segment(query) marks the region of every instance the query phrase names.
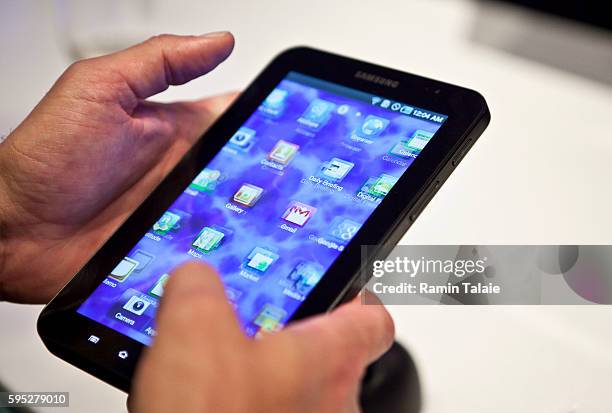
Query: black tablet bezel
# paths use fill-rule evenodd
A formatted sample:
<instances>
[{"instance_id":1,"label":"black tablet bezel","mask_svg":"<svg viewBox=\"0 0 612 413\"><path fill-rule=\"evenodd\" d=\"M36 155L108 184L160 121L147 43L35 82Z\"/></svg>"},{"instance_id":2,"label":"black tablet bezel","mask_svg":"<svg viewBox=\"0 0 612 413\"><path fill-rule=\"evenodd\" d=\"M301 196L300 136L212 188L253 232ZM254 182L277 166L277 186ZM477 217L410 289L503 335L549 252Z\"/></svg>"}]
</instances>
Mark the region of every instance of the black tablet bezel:
<instances>
[{"instance_id":1,"label":"black tablet bezel","mask_svg":"<svg viewBox=\"0 0 612 413\"><path fill-rule=\"evenodd\" d=\"M431 141L374 212L302 304L292 319L298 319L328 310L362 286L356 275L363 264L360 245L393 245L406 229L437 188L446 178L461 156L485 128L490 118L485 99L475 91L356 60L304 47L288 50L276 57L194 146L177 166L93 257L44 309L38 320L38 331L46 346L58 356L121 389L128 391L132 374L144 345L77 313L77 309L103 280L116 264L139 240L191 181L256 109L264 99L289 72L293 71L444 114L448 117ZM87 339L93 334L101 340L96 344ZM118 351L127 351L128 358L118 358Z\"/></svg>"}]
</instances>

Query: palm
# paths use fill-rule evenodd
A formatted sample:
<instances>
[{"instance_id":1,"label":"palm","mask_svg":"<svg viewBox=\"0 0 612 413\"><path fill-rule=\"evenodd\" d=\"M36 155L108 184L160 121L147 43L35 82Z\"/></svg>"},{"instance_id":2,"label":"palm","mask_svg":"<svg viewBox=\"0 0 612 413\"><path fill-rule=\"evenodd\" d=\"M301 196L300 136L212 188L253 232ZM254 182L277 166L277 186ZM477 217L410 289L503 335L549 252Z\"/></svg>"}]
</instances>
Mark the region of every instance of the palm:
<instances>
[{"instance_id":1,"label":"palm","mask_svg":"<svg viewBox=\"0 0 612 413\"><path fill-rule=\"evenodd\" d=\"M5 156L10 153L11 161L5 177L14 200L19 207L19 213L11 217L22 238L31 241L20 245L18 269L27 263L28 277L17 283L9 283L17 288L4 294L21 301L41 302L48 299L74 274L154 188L229 102L233 96L228 95L196 102L165 104L146 102L121 73L85 67L94 63L88 62L67 71L30 115L9 138L2 149ZM9 278L23 276L9 268L2 277Z\"/></svg>"}]
</instances>

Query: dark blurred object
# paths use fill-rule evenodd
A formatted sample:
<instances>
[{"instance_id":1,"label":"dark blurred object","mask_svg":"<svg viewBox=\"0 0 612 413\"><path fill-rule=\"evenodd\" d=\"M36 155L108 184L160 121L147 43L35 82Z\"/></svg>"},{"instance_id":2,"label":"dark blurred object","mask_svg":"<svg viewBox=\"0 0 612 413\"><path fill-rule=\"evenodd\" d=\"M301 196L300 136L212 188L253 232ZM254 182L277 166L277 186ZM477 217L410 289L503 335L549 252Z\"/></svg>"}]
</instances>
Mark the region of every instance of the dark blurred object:
<instances>
[{"instance_id":1,"label":"dark blurred object","mask_svg":"<svg viewBox=\"0 0 612 413\"><path fill-rule=\"evenodd\" d=\"M477 11L470 40L482 45L577 75L583 78L599 82L612 87L612 31L601 27L587 24L534 9L516 5L516 3L524 3L548 5L552 8L559 6L556 10L566 11L571 9L560 6L568 3L575 4L576 10L583 10L582 14L577 13L577 18L588 15L609 26L611 14L606 9L607 3L600 4L589 0L582 2L556 2L540 0L481 0L477 3Z\"/></svg>"},{"instance_id":2,"label":"dark blurred object","mask_svg":"<svg viewBox=\"0 0 612 413\"><path fill-rule=\"evenodd\" d=\"M608 1L594 0L574 0L570 1L566 0L491 0L496 1L515 4L558 16L607 29L612 31L612 12L610 12L611 5Z\"/></svg>"},{"instance_id":3,"label":"dark blurred object","mask_svg":"<svg viewBox=\"0 0 612 413\"><path fill-rule=\"evenodd\" d=\"M366 374L362 382L360 398L360 403L363 413L418 413L421 409L421 387L415 363L408 352L401 344L394 342L391 348L379 359L368 367Z\"/></svg>"}]
</instances>

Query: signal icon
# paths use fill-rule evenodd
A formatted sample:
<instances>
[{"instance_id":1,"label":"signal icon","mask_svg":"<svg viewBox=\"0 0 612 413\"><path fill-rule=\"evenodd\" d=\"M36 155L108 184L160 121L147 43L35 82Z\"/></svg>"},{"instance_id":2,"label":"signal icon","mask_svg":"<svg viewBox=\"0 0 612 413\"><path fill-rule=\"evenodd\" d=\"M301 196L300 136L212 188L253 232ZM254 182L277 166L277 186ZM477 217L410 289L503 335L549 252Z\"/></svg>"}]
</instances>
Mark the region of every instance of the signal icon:
<instances>
[{"instance_id":1,"label":"signal icon","mask_svg":"<svg viewBox=\"0 0 612 413\"><path fill-rule=\"evenodd\" d=\"M371 99L371 101L373 105L377 105L382 99L381 97L373 96Z\"/></svg>"}]
</instances>

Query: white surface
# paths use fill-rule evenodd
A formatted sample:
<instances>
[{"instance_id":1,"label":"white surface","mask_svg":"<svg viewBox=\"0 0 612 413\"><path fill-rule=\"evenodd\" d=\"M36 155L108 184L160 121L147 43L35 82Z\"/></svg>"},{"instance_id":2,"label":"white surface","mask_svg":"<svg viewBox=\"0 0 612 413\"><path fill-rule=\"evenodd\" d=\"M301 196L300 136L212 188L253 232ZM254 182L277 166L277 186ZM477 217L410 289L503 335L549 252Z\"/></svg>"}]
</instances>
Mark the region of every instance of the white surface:
<instances>
[{"instance_id":1,"label":"white surface","mask_svg":"<svg viewBox=\"0 0 612 413\"><path fill-rule=\"evenodd\" d=\"M403 239L403 243L520 244L591 244L612 242L612 220L609 213L612 142L612 89L601 84L473 43L468 39L477 14L476 4L466 1L383 1L357 6L355 1L255 2L226 0L221 3L186 1L157 3L151 28L156 32L199 33L223 29L233 30L238 42L233 56L212 75L165 93L163 99L193 98L230 89L242 89L279 50L303 43L477 89L488 99L493 119L487 131ZM608 412L612 404L609 388L612 372L612 309L604 307L577 308L535 307L431 307L393 307L399 338L410 348L418 363L424 383L427 412ZM8 2L0 16L2 65L0 69L0 134L6 134L24 117L69 62L57 42L50 2ZM0 379L17 390L44 390L71 391L72 411L122 411L126 396L47 354L35 333L34 324L39 308L0 303Z\"/></svg>"}]
</instances>

